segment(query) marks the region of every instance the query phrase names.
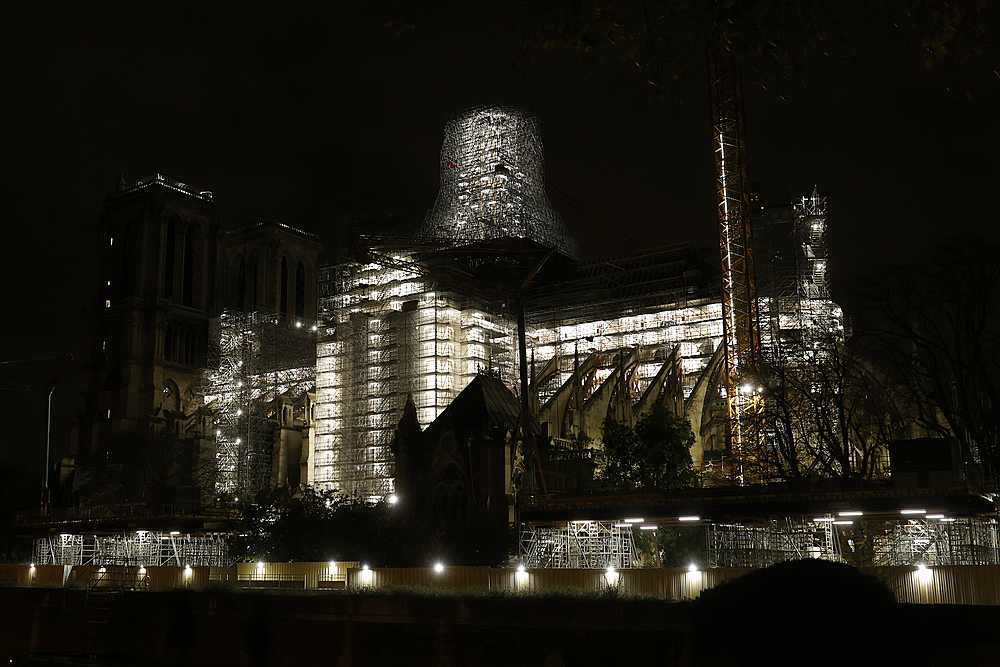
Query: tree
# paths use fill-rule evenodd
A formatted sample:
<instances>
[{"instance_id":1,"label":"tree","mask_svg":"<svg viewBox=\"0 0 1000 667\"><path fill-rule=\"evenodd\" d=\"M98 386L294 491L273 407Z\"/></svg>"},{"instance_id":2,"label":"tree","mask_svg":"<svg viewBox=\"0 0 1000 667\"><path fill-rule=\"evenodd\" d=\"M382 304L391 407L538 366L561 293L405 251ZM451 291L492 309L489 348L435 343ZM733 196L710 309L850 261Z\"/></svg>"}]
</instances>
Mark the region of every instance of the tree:
<instances>
[{"instance_id":1,"label":"tree","mask_svg":"<svg viewBox=\"0 0 1000 667\"><path fill-rule=\"evenodd\" d=\"M696 480L689 449L694 443L694 436L690 424L686 419L672 414L660 407L651 413L641 416L633 428L609 418L602 425L603 441L601 458L604 464L600 480L613 489L667 489L693 486Z\"/></svg>"},{"instance_id":2,"label":"tree","mask_svg":"<svg viewBox=\"0 0 1000 667\"><path fill-rule=\"evenodd\" d=\"M879 361L879 366L905 403L907 418L927 433L957 438L966 465L981 465L992 480L1000 473L1000 245L982 238L953 238L939 248L928 262L886 270L861 285L855 295L860 304L856 323L862 343Z\"/></svg>"},{"instance_id":3,"label":"tree","mask_svg":"<svg viewBox=\"0 0 1000 667\"><path fill-rule=\"evenodd\" d=\"M519 45L518 62L531 65L540 51L568 50L578 54L589 67L616 60L634 65L643 82L659 96L678 96L686 92L690 70L701 72L704 50L723 51L734 56L753 81L768 87L789 76L802 76L810 59L820 55L852 63L856 58L854 44L847 34L862 22L882 26L885 35L909 46L924 69L948 69L971 60L986 60L988 17L983 0L888 0L859 8L852 4L828 3L817 0L532 0L490 6L494 20L507 22ZM437 0L388 0L386 27L400 35L419 26L420 18L432 13L431 7L447 3Z\"/></svg>"},{"instance_id":4,"label":"tree","mask_svg":"<svg viewBox=\"0 0 1000 667\"><path fill-rule=\"evenodd\" d=\"M708 560L707 528L703 526L661 526L651 531L638 530L633 532L633 537L637 550L642 554L644 566L654 565L660 567L678 568L693 565L707 566Z\"/></svg>"},{"instance_id":5,"label":"tree","mask_svg":"<svg viewBox=\"0 0 1000 667\"><path fill-rule=\"evenodd\" d=\"M486 519L442 524L431 524L415 520L401 509L383 502L369 503L354 502L334 492L305 487L295 498L282 489L261 492L253 501L240 506L239 535L231 549L232 556L244 561L310 561L355 560L374 566L424 566L439 559L454 565L501 565L507 561L513 542L508 525L493 526Z\"/></svg>"},{"instance_id":6,"label":"tree","mask_svg":"<svg viewBox=\"0 0 1000 667\"><path fill-rule=\"evenodd\" d=\"M844 345L842 332L834 322L818 322L799 337L782 341L781 352L769 355L762 365L763 419L766 445L758 463L761 479L792 479L818 475L825 477L871 479L885 474L889 442L902 435L903 418L895 396L885 379L859 352Z\"/></svg>"}]
</instances>

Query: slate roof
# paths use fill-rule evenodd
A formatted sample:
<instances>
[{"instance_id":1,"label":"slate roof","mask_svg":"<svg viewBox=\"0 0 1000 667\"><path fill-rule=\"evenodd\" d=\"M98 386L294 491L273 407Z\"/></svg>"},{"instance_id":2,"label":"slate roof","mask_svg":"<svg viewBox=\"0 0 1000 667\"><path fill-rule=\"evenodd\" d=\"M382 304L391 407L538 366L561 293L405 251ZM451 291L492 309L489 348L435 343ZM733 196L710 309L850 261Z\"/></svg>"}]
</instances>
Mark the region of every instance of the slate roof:
<instances>
[{"instance_id":1,"label":"slate roof","mask_svg":"<svg viewBox=\"0 0 1000 667\"><path fill-rule=\"evenodd\" d=\"M458 429L478 426L486 421L495 426L502 426L515 431L520 429L520 403L502 381L490 376L481 374L476 376L442 413L434 423L441 421L447 416ZM530 419L530 428L535 435L541 435L542 431L540 422L532 415Z\"/></svg>"}]
</instances>

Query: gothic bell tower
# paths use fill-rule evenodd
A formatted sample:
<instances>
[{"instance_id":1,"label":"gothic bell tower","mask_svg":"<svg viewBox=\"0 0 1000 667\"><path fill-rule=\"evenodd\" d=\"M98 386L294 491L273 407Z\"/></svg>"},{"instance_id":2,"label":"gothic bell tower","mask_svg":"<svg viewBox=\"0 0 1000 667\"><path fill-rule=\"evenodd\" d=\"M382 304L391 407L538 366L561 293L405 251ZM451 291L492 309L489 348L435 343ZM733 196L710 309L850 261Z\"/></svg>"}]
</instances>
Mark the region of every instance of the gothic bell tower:
<instances>
[{"instance_id":1,"label":"gothic bell tower","mask_svg":"<svg viewBox=\"0 0 1000 667\"><path fill-rule=\"evenodd\" d=\"M219 224L211 192L197 190L159 174L130 185L121 179L115 191L106 196L95 232L98 266L93 301L85 312L87 337L83 381L72 438L72 452L82 467L101 462L115 437L128 432L140 434L165 431L171 438L191 438L197 409L199 373L205 362L210 315L215 311Z\"/></svg>"}]
</instances>

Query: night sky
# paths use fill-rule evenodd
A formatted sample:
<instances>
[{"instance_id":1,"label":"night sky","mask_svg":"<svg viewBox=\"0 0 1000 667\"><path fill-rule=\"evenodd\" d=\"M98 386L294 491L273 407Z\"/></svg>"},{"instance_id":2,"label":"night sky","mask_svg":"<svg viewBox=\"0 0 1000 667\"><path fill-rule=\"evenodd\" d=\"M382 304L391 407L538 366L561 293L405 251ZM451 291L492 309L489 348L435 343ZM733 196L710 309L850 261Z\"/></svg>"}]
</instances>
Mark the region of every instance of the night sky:
<instances>
[{"instance_id":1,"label":"night sky","mask_svg":"<svg viewBox=\"0 0 1000 667\"><path fill-rule=\"evenodd\" d=\"M446 121L467 106L499 103L526 107L540 119L548 179L646 248L683 241L717 243L712 145L703 53L691 57L691 81L684 104L652 99L632 66L617 61L590 70L570 51L538 52L535 67L514 67L518 47L502 16L461 4L429 12L400 37L384 27L386 17L376 12L344 10L311 13L284 6L263 12L225 3L19 3L5 14L2 32L4 142L0 191L6 243L0 361L74 352L78 357L55 391L54 452L65 453L80 376L82 310L91 297L95 224L102 201L122 172L129 183L158 172L212 193L225 229L272 217L334 240L350 221L404 212L420 220L437 195L439 150ZM948 234L980 232L997 238L1000 131L1000 80L981 62L966 65L951 78L922 68L922 57L876 23L847 36L860 55L855 66L830 59L809 61L805 82L786 81L775 91L746 87L746 121L751 179L766 187L784 183L793 197L809 194L815 184L829 198L830 264L835 297L844 294L853 280L884 265L909 260ZM5 392L0 460L16 459L40 468L45 432L44 394ZM625 249L576 213L555 201L587 260L624 253ZM22 372L17 379L45 383L57 369L50 364Z\"/></svg>"}]
</instances>

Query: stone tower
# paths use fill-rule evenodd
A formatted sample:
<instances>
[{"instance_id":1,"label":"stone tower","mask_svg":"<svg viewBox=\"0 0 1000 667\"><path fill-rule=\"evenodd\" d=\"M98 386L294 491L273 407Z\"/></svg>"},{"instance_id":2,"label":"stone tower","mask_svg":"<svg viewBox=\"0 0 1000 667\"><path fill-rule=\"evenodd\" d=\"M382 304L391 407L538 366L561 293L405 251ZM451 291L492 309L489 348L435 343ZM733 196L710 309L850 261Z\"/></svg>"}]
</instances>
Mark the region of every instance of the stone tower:
<instances>
[{"instance_id":1,"label":"stone tower","mask_svg":"<svg viewBox=\"0 0 1000 667\"><path fill-rule=\"evenodd\" d=\"M200 369L205 363L210 314L217 308L216 274L219 251L219 224L211 192L200 191L159 174L128 186L123 179L104 202L96 230L98 267L93 302L86 312L87 334L83 384L70 446L79 466L101 464L115 438L130 431L140 437L152 431L166 432L172 439L196 438Z\"/></svg>"}]
</instances>

